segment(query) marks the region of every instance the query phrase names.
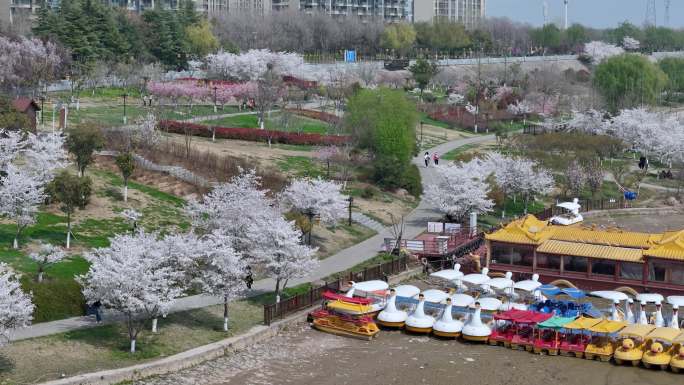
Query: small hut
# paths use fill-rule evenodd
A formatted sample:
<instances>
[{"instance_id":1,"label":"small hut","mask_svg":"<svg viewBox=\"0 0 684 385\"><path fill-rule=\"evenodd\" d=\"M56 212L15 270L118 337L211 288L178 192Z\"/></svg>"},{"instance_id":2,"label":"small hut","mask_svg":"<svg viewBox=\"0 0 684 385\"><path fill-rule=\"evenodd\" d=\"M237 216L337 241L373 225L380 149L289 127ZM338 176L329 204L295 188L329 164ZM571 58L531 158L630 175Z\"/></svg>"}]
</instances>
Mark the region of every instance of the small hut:
<instances>
[{"instance_id":1,"label":"small hut","mask_svg":"<svg viewBox=\"0 0 684 385\"><path fill-rule=\"evenodd\" d=\"M33 99L22 97L15 99L12 103L13 106L17 111L26 115L29 122L30 128L29 126L30 131L36 133L37 116L37 112L40 111L40 107L38 105Z\"/></svg>"}]
</instances>

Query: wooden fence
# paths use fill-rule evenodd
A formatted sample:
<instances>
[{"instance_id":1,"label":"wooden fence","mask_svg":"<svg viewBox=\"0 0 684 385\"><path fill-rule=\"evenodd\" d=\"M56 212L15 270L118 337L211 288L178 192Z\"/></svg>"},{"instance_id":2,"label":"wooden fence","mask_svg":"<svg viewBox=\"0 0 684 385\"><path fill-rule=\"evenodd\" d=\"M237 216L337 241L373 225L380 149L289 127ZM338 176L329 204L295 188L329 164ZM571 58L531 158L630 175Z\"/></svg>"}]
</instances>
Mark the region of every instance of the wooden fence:
<instances>
[{"instance_id":1,"label":"wooden fence","mask_svg":"<svg viewBox=\"0 0 684 385\"><path fill-rule=\"evenodd\" d=\"M322 293L328 290L333 291L337 291L349 281L386 280L389 276L395 275L408 269L408 257L404 256L388 262L369 267L357 272L351 272L335 281L327 282L323 285L311 289L307 292L287 298L279 303L268 304L264 305L264 324L269 326L274 319L280 319L286 316L320 303Z\"/></svg>"}]
</instances>

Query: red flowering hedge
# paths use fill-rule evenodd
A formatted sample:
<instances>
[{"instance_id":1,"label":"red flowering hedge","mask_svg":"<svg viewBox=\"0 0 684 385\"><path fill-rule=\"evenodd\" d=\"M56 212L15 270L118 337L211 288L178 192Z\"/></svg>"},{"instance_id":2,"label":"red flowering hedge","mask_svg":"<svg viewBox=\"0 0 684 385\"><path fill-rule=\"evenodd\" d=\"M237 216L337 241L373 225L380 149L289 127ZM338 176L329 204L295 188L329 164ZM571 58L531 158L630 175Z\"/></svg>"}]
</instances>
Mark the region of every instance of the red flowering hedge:
<instances>
[{"instance_id":1,"label":"red flowering hedge","mask_svg":"<svg viewBox=\"0 0 684 385\"><path fill-rule=\"evenodd\" d=\"M252 141L268 142L269 136L272 142L276 143L300 145L341 145L350 141L350 136L324 135L313 133L300 133L249 128L223 127L214 127L216 138ZM159 128L168 132L181 134L185 134L187 130L191 130L193 136L212 137L212 126L168 120L159 121Z\"/></svg>"},{"instance_id":2,"label":"red flowering hedge","mask_svg":"<svg viewBox=\"0 0 684 385\"><path fill-rule=\"evenodd\" d=\"M302 109L286 109L286 111L292 112L292 113L313 119L320 120L330 124L337 124L341 118L333 114L314 110Z\"/></svg>"}]
</instances>

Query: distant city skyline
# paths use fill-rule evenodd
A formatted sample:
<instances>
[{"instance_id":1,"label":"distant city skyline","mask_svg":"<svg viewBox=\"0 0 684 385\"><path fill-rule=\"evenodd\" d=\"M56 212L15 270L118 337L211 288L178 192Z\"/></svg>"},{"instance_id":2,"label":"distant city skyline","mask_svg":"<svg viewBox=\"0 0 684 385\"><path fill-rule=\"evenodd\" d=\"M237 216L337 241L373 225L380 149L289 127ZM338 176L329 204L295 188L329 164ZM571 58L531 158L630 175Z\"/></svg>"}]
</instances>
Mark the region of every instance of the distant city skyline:
<instances>
[{"instance_id":1,"label":"distant city skyline","mask_svg":"<svg viewBox=\"0 0 684 385\"><path fill-rule=\"evenodd\" d=\"M614 27L625 20L639 26L643 25L646 14L646 0L569 0L569 23L579 23L589 27L602 28ZM543 24L543 0L486 0L486 13L488 17L507 17L513 20L539 26ZM672 0L670 10L670 27L677 28L684 28L684 0ZM562 23L563 17L563 0L548 0L548 21ZM656 0L658 26L664 26L664 0Z\"/></svg>"}]
</instances>

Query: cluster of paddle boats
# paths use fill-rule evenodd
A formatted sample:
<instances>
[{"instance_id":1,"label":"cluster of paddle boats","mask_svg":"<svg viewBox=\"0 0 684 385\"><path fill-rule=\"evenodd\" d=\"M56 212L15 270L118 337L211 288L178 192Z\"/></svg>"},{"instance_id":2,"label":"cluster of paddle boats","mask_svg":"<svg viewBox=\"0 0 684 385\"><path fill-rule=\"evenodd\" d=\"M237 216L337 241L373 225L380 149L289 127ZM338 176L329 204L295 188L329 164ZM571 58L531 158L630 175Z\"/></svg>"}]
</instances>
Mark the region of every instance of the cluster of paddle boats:
<instances>
[{"instance_id":1,"label":"cluster of paddle boats","mask_svg":"<svg viewBox=\"0 0 684 385\"><path fill-rule=\"evenodd\" d=\"M632 364L684 372L684 334L680 329L678 307L684 305L684 296L672 296L665 298L657 293L644 293L631 297L619 291L598 291L587 293L574 288L560 288L540 283L536 275L528 280L513 282L509 273L502 277L490 278L486 268L479 273L464 275L457 266L431 274L431 278L440 280L445 288L422 290L412 285L401 285L391 288L383 281L350 282L351 288L344 294L325 292L322 308L309 314L314 328L335 334L366 339L371 339L379 333L380 328L403 329L409 333L434 335L441 338L460 338L467 341L485 343L550 355L562 355ZM583 298L587 296L602 298L612 303L610 308L600 309ZM663 313L663 303L672 310L666 318Z\"/></svg>"}]
</instances>

